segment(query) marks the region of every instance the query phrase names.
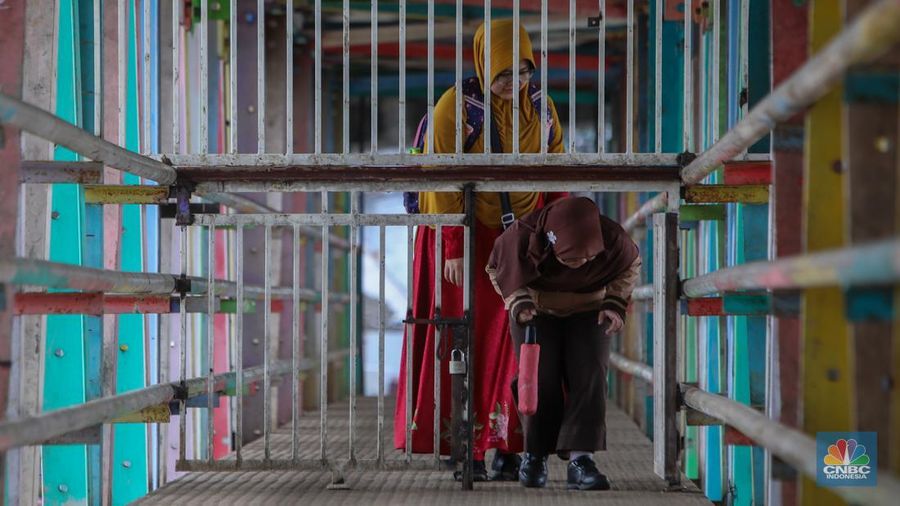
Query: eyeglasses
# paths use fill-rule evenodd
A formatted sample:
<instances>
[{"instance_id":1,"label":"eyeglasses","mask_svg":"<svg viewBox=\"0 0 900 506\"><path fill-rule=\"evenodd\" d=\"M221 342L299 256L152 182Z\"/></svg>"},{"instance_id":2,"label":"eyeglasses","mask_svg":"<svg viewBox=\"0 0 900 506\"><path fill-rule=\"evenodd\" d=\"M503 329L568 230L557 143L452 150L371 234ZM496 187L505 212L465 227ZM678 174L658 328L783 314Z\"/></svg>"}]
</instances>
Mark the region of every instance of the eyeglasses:
<instances>
[{"instance_id":1,"label":"eyeglasses","mask_svg":"<svg viewBox=\"0 0 900 506\"><path fill-rule=\"evenodd\" d=\"M512 71L504 71L497 75L495 81L499 84L505 85L510 84L513 80L513 75ZM526 69L519 69L519 79L520 83L523 83L529 81L536 71L530 67Z\"/></svg>"}]
</instances>

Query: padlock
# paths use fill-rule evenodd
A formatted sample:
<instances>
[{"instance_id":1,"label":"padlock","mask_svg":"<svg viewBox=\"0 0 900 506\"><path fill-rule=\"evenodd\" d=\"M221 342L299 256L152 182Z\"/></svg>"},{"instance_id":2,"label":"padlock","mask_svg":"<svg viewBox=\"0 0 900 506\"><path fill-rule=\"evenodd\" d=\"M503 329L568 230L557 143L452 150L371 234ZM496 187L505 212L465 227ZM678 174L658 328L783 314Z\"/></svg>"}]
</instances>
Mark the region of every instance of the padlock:
<instances>
[{"instance_id":1,"label":"padlock","mask_svg":"<svg viewBox=\"0 0 900 506\"><path fill-rule=\"evenodd\" d=\"M451 355L449 363L449 373L452 375L464 375L466 372L466 364L462 350L456 349L451 350Z\"/></svg>"}]
</instances>

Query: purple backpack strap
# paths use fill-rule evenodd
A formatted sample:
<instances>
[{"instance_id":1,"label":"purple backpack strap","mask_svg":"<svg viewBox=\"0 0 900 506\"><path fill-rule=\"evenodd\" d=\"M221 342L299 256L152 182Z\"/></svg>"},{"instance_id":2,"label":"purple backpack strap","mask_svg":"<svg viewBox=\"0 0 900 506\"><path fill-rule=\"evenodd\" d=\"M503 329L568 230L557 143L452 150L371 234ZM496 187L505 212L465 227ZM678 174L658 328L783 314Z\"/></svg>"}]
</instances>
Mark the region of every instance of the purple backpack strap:
<instances>
[{"instance_id":1,"label":"purple backpack strap","mask_svg":"<svg viewBox=\"0 0 900 506\"><path fill-rule=\"evenodd\" d=\"M535 83L529 83L529 96L536 111L540 114L543 102L543 93L539 86ZM552 112L548 102L547 107L547 125L544 126L548 131L548 144L551 142L555 134L555 125Z\"/></svg>"}]
</instances>

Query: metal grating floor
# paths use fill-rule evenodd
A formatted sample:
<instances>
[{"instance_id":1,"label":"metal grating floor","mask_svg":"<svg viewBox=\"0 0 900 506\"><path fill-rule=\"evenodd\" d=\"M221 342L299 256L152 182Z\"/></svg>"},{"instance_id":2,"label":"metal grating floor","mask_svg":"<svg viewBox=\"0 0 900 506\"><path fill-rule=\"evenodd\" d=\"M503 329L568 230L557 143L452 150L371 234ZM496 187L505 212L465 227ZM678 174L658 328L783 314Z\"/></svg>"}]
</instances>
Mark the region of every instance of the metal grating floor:
<instances>
[{"instance_id":1,"label":"metal grating floor","mask_svg":"<svg viewBox=\"0 0 900 506\"><path fill-rule=\"evenodd\" d=\"M280 505L299 504L334 505L383 504L473 505L514 504L521 506L552 504L560 505L595 504L600 500L606 505L637 505L664 504L668 506L711 504L692 482L685 481L683 491L665 492L665 484L652 473L652 445L640 430L622 411L609 404L608 409L609 450L596 455L598 466L610 478L612 490L604 492L579 492L566 490L564 461L551 456L550 479L546 490L525 489L517 483L476 483L474 492L463 492L448 471L351 471L346 473L346 489L329 489L331 472L318 470L290 471L196 472L187 474L161 488L137 503L147 505ZM361 398L358 405L359 435L357 454L360 459L374 458L375 449L375 425L377 406L375 399ZM329 406L329 456L345 455L347 451L347 413L345 404ZM309 412L301 420L301 457L312 458L319 453L319 417L317 412ZM290 428L272 434L272 458L287 458L290 451ZM389 399L385 401L387 448L392 448L390 442L393 401ZM245 446L245 459L262 457L262 440ZM388 459L401 457L388 453ZM431 456L416 456L426 461Z\"/></svg>"}]
</instances>

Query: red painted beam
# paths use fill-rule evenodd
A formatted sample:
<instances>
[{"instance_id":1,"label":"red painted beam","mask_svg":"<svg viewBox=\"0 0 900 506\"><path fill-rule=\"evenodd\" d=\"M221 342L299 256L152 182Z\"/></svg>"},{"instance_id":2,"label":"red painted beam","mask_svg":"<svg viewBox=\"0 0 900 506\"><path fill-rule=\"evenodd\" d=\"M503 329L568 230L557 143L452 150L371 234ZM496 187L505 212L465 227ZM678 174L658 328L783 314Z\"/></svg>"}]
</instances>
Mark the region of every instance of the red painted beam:
<instances>
[{"instance_id":1,"label":"red painted beam","mask_svg":"<svg viewBox=\"0 0 900 506\"><path fill-rule=\"evenodd\" d=\"M725 171L724 184L729 185L767 185L772 184L772 164L768 161L734 161L724 163Z\"/></svg>"},{"instance_id":2,"label":"red painted beam","mask_svg":"<svg viewBox=\"0 0 900 506\"><path fill-rule=\"evenodd\" d=\"M720 297L706 297L702 298L687 299L687 312L688 316L724 316L724 308L723 299Z\"/></svg>"},{"instance_id":3,"label":"red painted beam","mask_svg":"<svg viewBox=\"0 0 900 506\"><path fill-rule=\"evenodd\" d=\"M91 315L114 314L165 314L171 312L170 295L105 295L101 293L41 293L19 293L15 295L14 313L18 315L29 314L82 314Z\"/></svg>"},{"instance_id":4,"label":"red painted beam","mask_svg":"<svg viewBox=\"0 0 900 506\"><path fill-rule=\"evenodd\" d=\"M740 431L730 426L725 426L724 439L725 446L754 446L755 444L753 440Z\"/></svg>"}]
</instances>

